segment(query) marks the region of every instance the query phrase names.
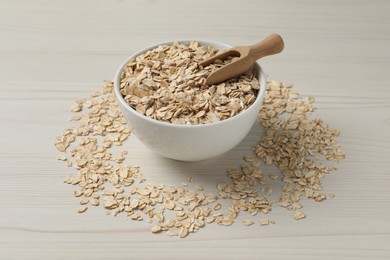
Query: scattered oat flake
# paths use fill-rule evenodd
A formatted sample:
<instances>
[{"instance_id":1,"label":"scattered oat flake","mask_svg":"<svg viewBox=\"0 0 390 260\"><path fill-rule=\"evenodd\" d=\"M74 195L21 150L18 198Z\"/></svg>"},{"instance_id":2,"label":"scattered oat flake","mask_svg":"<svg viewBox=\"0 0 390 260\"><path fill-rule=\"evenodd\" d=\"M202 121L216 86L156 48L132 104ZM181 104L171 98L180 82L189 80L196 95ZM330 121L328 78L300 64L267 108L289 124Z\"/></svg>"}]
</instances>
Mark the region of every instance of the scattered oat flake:
<instances>
[{"instance_id":1,"label":"scattered oat flake","mask_svg":"<svg viewBox=\"0 0 390 260\"><path fill-rule=\"evenodd\" d=\"M255 223L251 220L247 219L245 221L244 219L242 223L246 226L249 226L254 224Z\"/></svg>"},{"instance_id":2,"label":"scattered oat flake","mask_svg":"<svg viewBox=\"0 0 390 260\"><path fill-rule=\"evenodd\" d=\"M178 236L178 233L176 231L169 229L166 233L167 235L172 237L173 236Z\"/></svg>"},{"instance_id":3,"label":"scattered oat flake","mask_svg":"<svg viewBox=\"0 0 390 260\"><path fill-rule=\"evenodd\" d=\"M161 226L157 225L155 225L151 228L151 232L154 233L158 233L162 231L162 230Z\"/></svg>"},{"instance_id":4,"label":"scattered oat flake","mask_svg":"<svg viewBox=\"0 0 390 260\"><path fill-rule=\"evenodd\" d=\"M182 238L186 237L188 234L188 229L183 226L181 226L179 231L178 234L179 237Z\"/></svg>"},{"instance_id":5,"label":"scattered oat flake","mask_svg":"<svg viewBox=\"0 0 390 260\"><path fill-rule=\"evenodd\" d=\"M260 225L263 225L261 226L265 225L269 225L269 219L261 219L260 221Z\"/></svg>"},{"instance_id":6,"label":"scattered oat flake","mask_svg":"<svg viewBox=\"0 0 390 260\"><path fill-rule=\"evenodd\" d=\"M215 221L215 218L212 216L208 216L204 218L204 221L207 223L211 223Z\"/></svg>"},{"instance_id":7,"label":"scattered oat flake","mask_svg":"<svg viewBox=\"0 0 390 260\"><path fill-rule=\"evenodd\" d=\"M234 222L232 219L228 218L223 218L221 222L223 225L228 226L232 225Z\"/></svg>"},{"instance_id":8,"label":"scattered oat flake","mask_svg":"<svg viewBox=\"0 0 390 260\"><path fill-rule=\"evenodd\" d=\"M217 204L214 204L213 208L214 210L218 210L221 209L221 204L219 203L215 203Z\"/></svg>"},{"instance_id":9,"label":"scattered oat flake","mask_svg":"<svg viewBox=\"0 0 390 260\"><path fill-rule=\"evenodd\" d=\"M57 156L57 160L65 161L68 159L64 156Z\"/></svg>"},{"instance_id":10,"label":"scattered oat flake","mask_svg":"<svg viewBox=\"0 0 390 260\"><path fill-rule=\"evenodd\" d=\"M83 207L79 207L77 210L78 213L84 213L87 209L87 207L85 206L81 206Z\"/></svg>"},{"instance_id":11,"label":"scattered oat flake","mask_svg":"<svg viewBox=\"0 0 390 260\"><path fill-rule=\"evenodd\" d=\"M164 205L167 209L172 210L175 208L175 205L173 201L169 199L165 199L167 200L164 200Z\"/></svg>"},{"instance_id":12,"label":"scattered oat flake","mask_svg":"<svg viewBox=\"0 0 390 260\"><path fill-rule=\"evenodd\" d=\"M70 109L71 112L78 112L82 110L82 106L80 104L76 103L72 105Z\"/></svg>"},{"instance_id":13,"label":"scattered oat flake","mask_svg":"<svg viewBox=\"0 0 390 260\"><path fill-rule=\"evenodd\" d=\"M92 206L98 206L99 204L99 200L95 198L91 200L90 203Z\"/></svg>"},{"instance_id":14,"label":"scattered oat flake","mask_svg":"<svg viewBox=\"0 0 390 260\"><path fill-rule=\"evenodd\" d=\"M281 183L282 189L278 199L274 204L290 210L296 210L303 207L299 200L303 196L319 202L335 194L324 194L321 179L329 173L337 170L337 163L346 158L335 138L340 135L339 129L331 129L323 120L310 118L310 113L314 110L312 97L304 99L289 85L274 81L267 81L263 105L258 117L260 124L266 129L260 141L254 148L255 153L245 156L240 167L227 170L228 179L218 184L214 191L204 194L202 185L195 183L194 189L186 188L187 184L194 181L191 175L182 186L168 186L163 183L153 184L142 175L140 166L124 164L127 151L113 152L112 148L124 144L130 135L131 131L119 108L114 92L114 81L106 81L102 91L92 93L89 99L78 99L72 107L74 124L55 139L55 147L61 154L56 158L64 162L67 167L74 165L76 173L67 177L64 182L75 186L74 196L78 197L82 206L76 211L83 214L87 209L87 204L104 207L107 214L115 216L122 214L135 221L147 221L155 224L150 230L159 233L165 232L170 236L184 237L212 223L228 226L232 225L239 214L247 214L251 216L266 214L272 210L273 202L269 200L272 190L264 173L263 164L274 164L282 171L268 176ZM188 61L194 59L194 65L214 54L214 50L194 42L187 46L182 47L180 42L174 44L175 57L171 59L168 54L169 46L160 46L157 54L158 64L144 56L138 61L130 61L127 68L129 74L137 77L121 83L121 90L127 102L133 103L143 113L158 120L180 124L198 124L221 121L244 110L252 103L260 86L247 75L239 80L246 81L240 85L233 81L202 89L204 79L211 70L224 65L224 61L218 61L210 68L197 68L189 63L180 65L180 60ZM261 225L275 224L275 220L261 219ZM227 212L221 212L221 200L227 201ZM300 219L306 217L303 212L295 212L294 219ZM151 104L149 97L154 98L159 103L156 107L145 104ZM332 166L323 164L322 159L335 162ZM252 225L250 220L244 220L243 224ZM171 98L177 101L171 108ZM167 214L172 214L173 218L167 220ZM157 97L155 88L161 89ZM100 194L104 197L99 204ZM172 67L164 71L158 70ZM210 107L210 102L216 105Z\"/></svg>"},{"instance_id":15,"label":"scattered oat flake","mask_svg":"<svg viewBox=\"0 0 390 260\"><path fill-rule=\"evenodd\" d=\"M74 191L74 195L75 197L79 197L84 193L82 191L78 190L76 191Z\"/></svg>"},{"instance_id":16,"label":"scattered oat flake","mask_svg":"<svg viewBox=\"0 0 390 260\"><path fill-rule=\"evenodd\" d=\"M88 202L90 201L86 198L84 198L80 200L80 204L83 205L90 203Z\"/></svg>"},{"instance_id":17,"label":"scattered oat flake","mask_svg":"<svg viewBox=\"0 0 390 260\"><path fill-rule=\"evenodd\" d=\"M293 216L295 220L299 220L305 218L306 216L306 214L302 212L295 212Z\"/></svg>"}]
</instances>

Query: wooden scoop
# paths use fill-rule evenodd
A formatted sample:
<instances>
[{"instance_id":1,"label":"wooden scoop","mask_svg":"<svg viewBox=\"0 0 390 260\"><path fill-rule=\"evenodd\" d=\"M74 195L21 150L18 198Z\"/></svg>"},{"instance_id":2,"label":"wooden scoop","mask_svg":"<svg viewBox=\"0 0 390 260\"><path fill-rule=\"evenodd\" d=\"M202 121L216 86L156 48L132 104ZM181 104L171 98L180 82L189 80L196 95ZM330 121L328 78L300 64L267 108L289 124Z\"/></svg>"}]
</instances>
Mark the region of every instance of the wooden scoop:
<instances>
[{"instance_id":1,"label":"wooden scoop","mask_svg":"<svg viewBox=\"0 0 390 260\"><path fill-rule=\"evenodd\" d=\"M216 54L216 55L200 63L200 65L204 67L212 63L217 59L223 60L230 56L239 57L237 60L230 63L211 73L206 80L206 84L209 85L217 84L224 81L240 75L244 73L250 69L257 60L263 57L279 53L284 49L284 44L283 40L280 35L276 34L272 34L259 43L255 45L251 46L238 46Z\"/></svg>"}]
</instances>

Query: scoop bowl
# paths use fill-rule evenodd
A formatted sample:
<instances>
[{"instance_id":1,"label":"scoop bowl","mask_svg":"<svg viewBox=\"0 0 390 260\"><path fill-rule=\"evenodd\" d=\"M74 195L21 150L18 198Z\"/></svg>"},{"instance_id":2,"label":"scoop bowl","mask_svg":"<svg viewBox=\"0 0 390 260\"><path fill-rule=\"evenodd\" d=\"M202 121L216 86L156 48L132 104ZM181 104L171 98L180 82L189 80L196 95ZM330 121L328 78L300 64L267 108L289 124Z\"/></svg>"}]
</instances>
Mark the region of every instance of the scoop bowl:
<instances>
[{"instance_id":1,"label":"scoop bowl","mask_svg":"<svg viewBox=\"0 0 390 260\"><path fill-rule=\"evenodd\" d=\"M169 41L156 44L143 49L133 54L127 59L123 63L117 71L114 81L114 88L115 94L122 112L128 123L132 128L135 135L143 144L153 151L165 157L177 160L191 162L199 161L211 158L224 153L232 149L243 140L250 130L255 122L265 95L266 85L265 76L259 64L255 62L253 70L260 84L260 89L254 103L244 111L230 118L218 122L198 125L179 125L160 121L150 118L139 113L127 104L120 92L121 75L124 68L130 60L160 45L171 45L175 41ZM197 40L200 45L209 45L219 50L223 50L231 48L229 45L212 41L202 40ZM193 40L177 40L180 42L190 43Z\"/></svg>"}]
</instances>

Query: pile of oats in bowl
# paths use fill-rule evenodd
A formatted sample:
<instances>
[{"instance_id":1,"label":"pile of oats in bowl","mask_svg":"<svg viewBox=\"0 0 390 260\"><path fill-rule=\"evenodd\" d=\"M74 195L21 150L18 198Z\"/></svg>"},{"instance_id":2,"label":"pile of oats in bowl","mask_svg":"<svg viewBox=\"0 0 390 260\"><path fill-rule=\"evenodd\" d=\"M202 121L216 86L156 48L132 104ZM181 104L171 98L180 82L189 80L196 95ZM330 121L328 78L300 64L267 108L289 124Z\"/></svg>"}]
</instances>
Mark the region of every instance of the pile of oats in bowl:
<instances>
[{"instance_id":1,"label":"pile of oats in bowl","mask_svg":"<svg viewBox=\"0 0 390 260\"><path fill-rule=\"evenodd\" d=\"M265 133L260 142L253 147L253 152L244 157L241 167L237 169L227 169L226 181L219 183L213 192L205 192L202 186L190 176L185 185L173 186L162 183L152 183L141 174L141 166L124 164L127 150L122 150L118 156L113 155L113 146L120 146L126 142L131 133L119 108L113 92L113 81L108 81L101 92L92 93L91 98L77 100L70 110L75 114L70 119L78 124L68 128L56 139L55 146L61 153L57 159L64 161L67 167L75 166L76 173L66 178L64 182L75 186L74 196L80 199L79 213L88 212L88 207L102 207L111 215L125 214L134 221L148 220L151 224L151 233L161 233L182 238L212 223L228 227L237 221L238 213L249 217L241 222L247 226L253 225L253 216L258 217L258 225L262 226L277 223L274 219L268 219L265 215L272 210L273 204L269 197L276 192L271 189L269 180L283 184L279 193L278 205L292 212L291 216L297 220L305 218L300 200L302 196L320 202L335 195L324 193L321 178L337 169L336 164L325 166L324 160L332 161L337 163L345 157L335 138L340 134L339 130L330 128L323 120L309 118L313 108L314 98L303 99L291 86L275 81L268 81L263 105L258 117L260 124L264 127ZM265 173L263 164L274 164L280 169L283 178L279 180L278 175ZM222 200L229 200L229 207L224 210L221 204Z\"/></svg>"},{"instance_id":2,"label":"pile of oats in bowl","mask_svg":"<svg viewBox=\"0 0 390 260\"><path fill-rule=\"evenodd\" d=\"M235 116L253 104L255 100L260 87L257 78L250 72L219 84L210 86L205 85L206 79L210 73L238 58L230 57L223 61L219 60L204 68L198 63L216 54L217 50L209 46L200 46L198 42L194 41L190 43L182 43L176 42L171 45L161 45L129 61L123 70L121 78L120 91L126 102L134 109L141 114L160 121L183 125L193 125L217 122Z\"/></svg>"}]
</instances>

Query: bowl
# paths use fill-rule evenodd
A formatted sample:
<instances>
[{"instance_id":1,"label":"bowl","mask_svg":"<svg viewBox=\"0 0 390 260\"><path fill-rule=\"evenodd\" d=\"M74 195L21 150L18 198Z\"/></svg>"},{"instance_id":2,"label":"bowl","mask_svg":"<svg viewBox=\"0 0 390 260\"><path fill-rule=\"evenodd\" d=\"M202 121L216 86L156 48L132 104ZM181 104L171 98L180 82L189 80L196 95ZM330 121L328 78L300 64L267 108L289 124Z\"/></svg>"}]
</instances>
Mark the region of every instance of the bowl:
<instances>
[{"instance_id":1,"label":"bowl","mask_svg":"<svg viewBox=\"0 0 390 260\"><path fill-rule=\"evenodd\" d=\"M141 50L133 54L123 62L117 71L114 81L114 91L120 107L126 120L131 127L133 132L142 143L153 151L167 158L183 161L192 162L208 159L222 154L232 149L243 140L250 130L256 120L265 94L266 86L265 76L259 64L255 63L253 67L254 72L260 84L260 88L255 101L250 107L238 114L230 118L217 122L198 125L179 125L160 121L150 118L139 113L126 103L120 92L120 80L123 69L130 60L160 45L171 45L175 41L168 41L159 43ZM197 40L200 45L208 45L220 50L227 49L233 47L226 44L207 40ZM177 40L180 42L190 42L193 40Z\"/></svg>"}]
</instances>

